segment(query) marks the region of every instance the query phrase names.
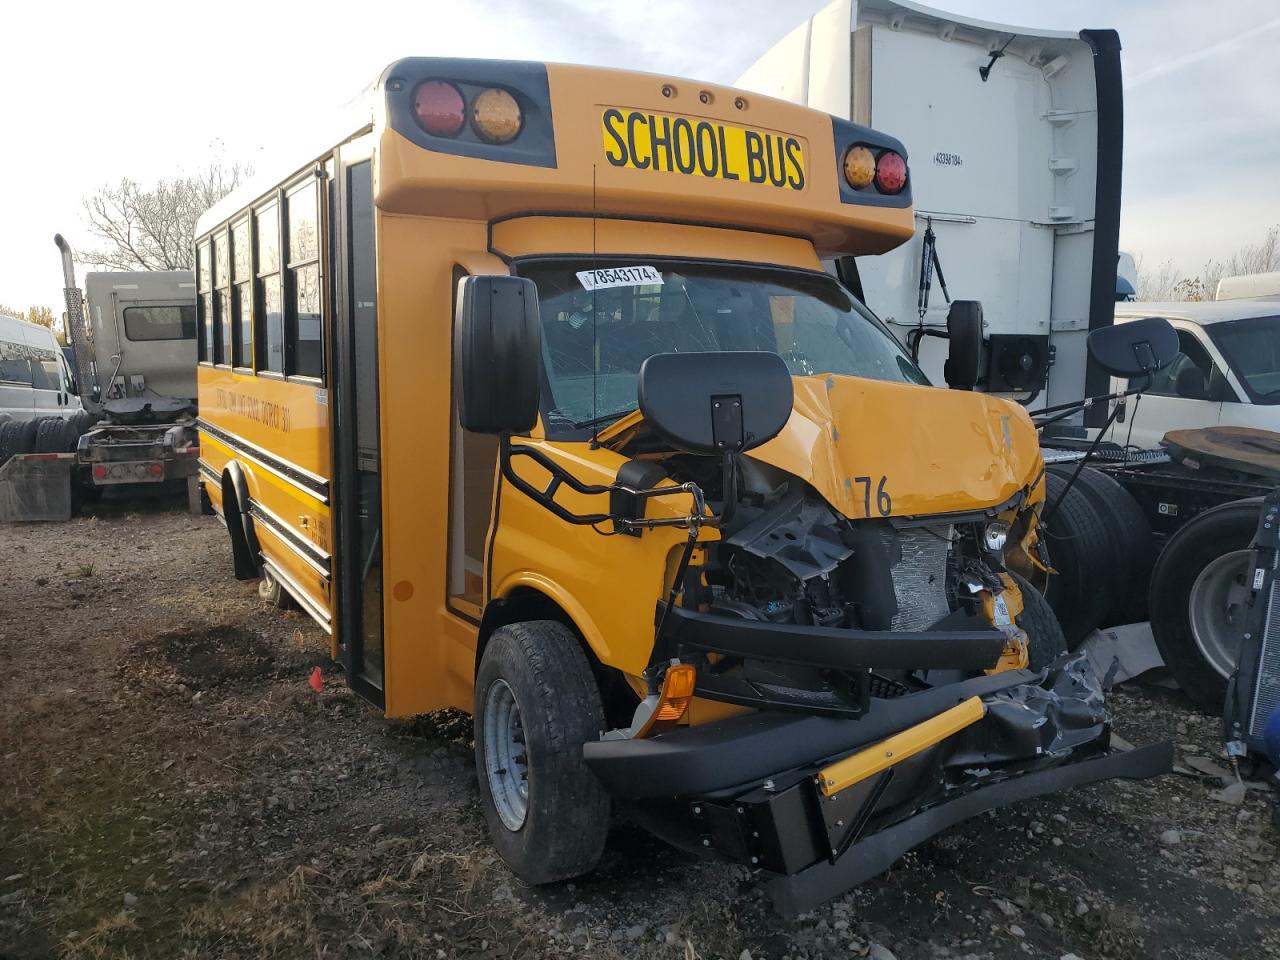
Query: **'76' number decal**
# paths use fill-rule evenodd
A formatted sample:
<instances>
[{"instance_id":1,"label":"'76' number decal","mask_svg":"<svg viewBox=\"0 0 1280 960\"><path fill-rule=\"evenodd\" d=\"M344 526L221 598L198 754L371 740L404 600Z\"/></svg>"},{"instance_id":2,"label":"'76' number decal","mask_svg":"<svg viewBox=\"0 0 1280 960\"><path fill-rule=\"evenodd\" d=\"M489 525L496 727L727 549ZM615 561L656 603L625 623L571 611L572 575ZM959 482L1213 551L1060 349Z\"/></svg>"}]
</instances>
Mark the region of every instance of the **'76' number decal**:
<instances>
[{"instance_id":1,"label":"'76' number decal","mask_svg":"<svg viewBox=\"0 0 1280 960\"><path fill-rule=\"evenodd\" d=\"M892 508L892 500L886 488L887 477L881 476L875 488L875 505L880 516L885 517L890 515ZM871 501L873 478L868 476L861 476L853 478L855 482L863 485L864 517L872 517L872 505Z\"/></svg>"}]
</instances>

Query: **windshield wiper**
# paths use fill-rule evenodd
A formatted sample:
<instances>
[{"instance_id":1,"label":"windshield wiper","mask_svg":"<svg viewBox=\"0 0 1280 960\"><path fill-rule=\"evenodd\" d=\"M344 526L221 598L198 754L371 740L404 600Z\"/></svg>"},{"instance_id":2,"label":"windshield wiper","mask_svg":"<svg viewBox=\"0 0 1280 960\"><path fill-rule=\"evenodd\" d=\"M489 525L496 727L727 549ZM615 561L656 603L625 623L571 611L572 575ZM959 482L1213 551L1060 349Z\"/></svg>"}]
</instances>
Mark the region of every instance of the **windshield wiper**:
<instances>
[{"instance_id":1,"label":"windshield wiper","mask_svg":"<svg viewBox=\"0 0 1280 960\"><path fill-rule=\"evenodd\" d=\"M583 429L600 425L618 420L634 411L636 408L632 406L597 416L586 420L575 422L571 425L576 429Z\"/></svg>"}]
</instances>

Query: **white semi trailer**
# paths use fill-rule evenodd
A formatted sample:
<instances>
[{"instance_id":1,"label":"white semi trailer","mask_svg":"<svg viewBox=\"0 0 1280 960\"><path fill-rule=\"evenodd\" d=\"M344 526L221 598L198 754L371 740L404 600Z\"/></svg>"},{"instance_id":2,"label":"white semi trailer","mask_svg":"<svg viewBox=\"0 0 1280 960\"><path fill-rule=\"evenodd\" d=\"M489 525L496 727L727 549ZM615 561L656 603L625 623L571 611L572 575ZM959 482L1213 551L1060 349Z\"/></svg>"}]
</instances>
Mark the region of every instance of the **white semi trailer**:
<instances>
[{"instance_id":1,"label":"white semi trailer","mask_svg":"<svg viewBox=\"0 0 1280 960\"><path fill-rule=\"evenodd\" d=\"M904 0L835 0L768 50L736 81L739 87L807 105L874 128L893 130L908 149L918 229L913 241L882 257L838 265L847 282L861 285L867 303L909 348L918 341L920 363L935 382L941 382L947 344L935 338L946 331L947 296L982 301L986 336L984 389L1023 400L1033 409L1107 392L1107 376L1087 366L1085 339L1090 329L1111 324L1116 291L1123 117L1118 36L1111 30L1052 31L1005 25L956 16ZM1085 417L1106 415L1101 407Z\"/></svg>"}]
</instances>

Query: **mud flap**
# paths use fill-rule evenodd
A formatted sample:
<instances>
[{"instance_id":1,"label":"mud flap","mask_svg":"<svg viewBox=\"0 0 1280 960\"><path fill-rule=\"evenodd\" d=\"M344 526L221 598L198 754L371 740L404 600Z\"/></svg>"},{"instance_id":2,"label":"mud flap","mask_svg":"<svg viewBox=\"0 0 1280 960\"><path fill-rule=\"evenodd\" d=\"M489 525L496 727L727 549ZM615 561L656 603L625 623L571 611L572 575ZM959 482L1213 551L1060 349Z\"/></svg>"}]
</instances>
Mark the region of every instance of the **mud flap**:
<instances>
[{"instance_id":1,"label":"mud flap","mask_svg":"<svg viewBox=\"0 0 1280 960\"><path fill-rule=\"evenodd\" d=\"M835 862L821 861L791 876L775 876L767 885L776 910L789 920L885 871L906 852L949 827L984 812L1016 802L1108 779L1148 779L1171 771L1174 753L1171 743L1158 743L1129 751L1113 753L1021 775L974 790L926 810L851 844Z\"/></svg>"},{"instance_id":2,"label":"mud flap","mask_svg":"<svg viewBox=\"0 0 1280 960\"><path fill-rule=\"evenodd\" d=\"M76 458L74 453L16 454L0 467L0 522L51 521L65 521L70 519L73 511L72 488L72 473Z\"/></svg>"}]
</instances>

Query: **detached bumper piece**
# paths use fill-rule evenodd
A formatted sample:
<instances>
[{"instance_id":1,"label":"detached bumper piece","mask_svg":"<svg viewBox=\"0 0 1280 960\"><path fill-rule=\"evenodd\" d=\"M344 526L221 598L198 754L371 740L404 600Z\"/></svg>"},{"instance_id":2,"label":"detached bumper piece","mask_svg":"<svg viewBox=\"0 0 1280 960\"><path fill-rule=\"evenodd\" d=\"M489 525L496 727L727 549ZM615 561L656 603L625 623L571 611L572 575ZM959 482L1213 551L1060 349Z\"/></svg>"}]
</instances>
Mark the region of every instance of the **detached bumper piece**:
<instances>
[{"instance_id":1,"label":"detached bumper piece","mask_svg":"<svg viewBox=\"0 0 1280 960\"><path fill-rule=\"evenodd\" d=\"M876 701L858 721L750 715L645 740L589 744L586 760L618 798L646 798L634 811L651 829L680 846L714 849L728 858L778 874L769 882L776 908L793 917L880 873L911 848L964 819L1013 802L1111 778L1143 779L1170 771L1173 758L1169 743L1121 753L1109 752L1110 724L1099 682L1086 658L1076 655L1062 659L1043 675L1020 671L978 678L887 701ZM761 765L773 761L773 773L762 774ZM785 749L792 763L777 763Z\"/></svg>"}]
</instances>

